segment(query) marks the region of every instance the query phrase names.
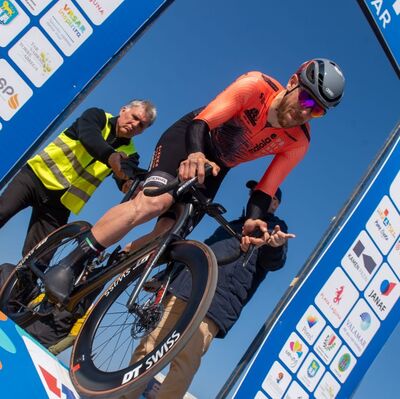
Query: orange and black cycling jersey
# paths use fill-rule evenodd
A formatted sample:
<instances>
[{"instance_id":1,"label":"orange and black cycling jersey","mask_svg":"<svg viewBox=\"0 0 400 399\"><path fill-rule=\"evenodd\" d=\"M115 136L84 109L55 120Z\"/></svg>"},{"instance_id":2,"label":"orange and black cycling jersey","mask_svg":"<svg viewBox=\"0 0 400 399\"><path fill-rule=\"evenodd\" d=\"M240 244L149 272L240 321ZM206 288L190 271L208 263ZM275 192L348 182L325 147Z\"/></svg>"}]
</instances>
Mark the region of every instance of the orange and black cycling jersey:
<instances>
[{"instance_id":1,"label":"orange and black cycling jersey","mask_svg":"<svg viewBox=\"0 0 400 399\"><path fill-rule=\"evenodd\" d=\"M218 158L225 166L230 167L267 155L276 155L259 182L256 188L268 194L272 197L279 186L290 172L304 156L308 149L310 138L308 124L290 128L274 128L268 122L268 111L273 100L284 88L281 84L272 78L259 72L250 72L241 76L218 96L195 118L206 122L210 129L211 142Z\"/></svg>"}]
</instances>

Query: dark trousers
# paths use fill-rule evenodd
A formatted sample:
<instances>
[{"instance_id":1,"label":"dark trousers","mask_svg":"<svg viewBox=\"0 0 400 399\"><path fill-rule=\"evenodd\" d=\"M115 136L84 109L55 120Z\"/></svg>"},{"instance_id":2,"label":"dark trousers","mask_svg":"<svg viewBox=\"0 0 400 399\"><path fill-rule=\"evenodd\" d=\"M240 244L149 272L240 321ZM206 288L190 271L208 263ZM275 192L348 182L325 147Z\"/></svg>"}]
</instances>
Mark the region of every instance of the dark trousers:
<instances>
[{"instance_id":1,"label":"dark trousers","mask_svg":"<svg viewBox=\"0 0 400 399\"><path fill-rule=\"evenodd\" d=\"M22 252L23 255L30 251L36 244L57 228L67 223L70 213L70 211L61 204L60 199L64 191L54 191L46 189L45 187L32 171L29 166L25 165L17 174L9 184L0 196L0 228L6 224L11 218L19 212L28 207L32 207L32 212Z\"/></svg>"}]
</instances>

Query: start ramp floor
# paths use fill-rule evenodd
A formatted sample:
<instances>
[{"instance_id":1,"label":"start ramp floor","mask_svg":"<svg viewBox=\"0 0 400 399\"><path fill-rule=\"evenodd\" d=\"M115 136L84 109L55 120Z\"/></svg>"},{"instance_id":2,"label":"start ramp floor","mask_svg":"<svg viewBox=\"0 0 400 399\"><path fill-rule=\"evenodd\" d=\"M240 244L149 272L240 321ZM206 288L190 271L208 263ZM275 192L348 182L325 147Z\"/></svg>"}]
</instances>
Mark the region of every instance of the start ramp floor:
<instances>
[{"instance_id":1,"label":"start ramp floor","mask_svg":"<svg viewBox=\"0 0 400 399\"><path fill-rule=\"evenodd\" d=\"M64 365L33 338L8 318L5 314L0 312L0 399L24 399L28 398L41 399L51 398L52 399L77 399L80 397L74 388L69 377L68 368Z\"/></svg>"}]
</instances>

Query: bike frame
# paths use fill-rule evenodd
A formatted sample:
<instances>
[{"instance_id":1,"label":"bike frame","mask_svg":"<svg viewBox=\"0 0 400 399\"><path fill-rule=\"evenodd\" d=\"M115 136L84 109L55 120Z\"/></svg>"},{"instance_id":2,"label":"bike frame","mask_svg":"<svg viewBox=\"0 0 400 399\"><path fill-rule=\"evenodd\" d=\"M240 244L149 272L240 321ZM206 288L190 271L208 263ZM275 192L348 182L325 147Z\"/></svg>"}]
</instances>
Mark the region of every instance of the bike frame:
<instances>
[{"instance_id":1,"label":"bike frame","mask_svg":"<svg viewBox=\"0 0 400 399\"><path fill-rule=\"evenodd\" d=\"M154 238L149 242L128 254L124 259L114 264L107 266L93 276L88 278L83 285L77 286L72 293L67 305L65 306L66 310L71 311L76 307L81 300L94 291L104 286L107 281L124 272L144 265L141 279L140 279L127 302L128 309L133 310L133 305L142 286L149 276L153 268L166 252L170 244L174 241L184 239L188 233L188 226L196 210L196 208L206 213L213 218L225 229L240 241L240 236L231 228L228 221L220 214L226 211L219 205L211 202L198 190L193 185L190 189L191 193L198 202L195 206L192 202L186 203L179 202L175 204L173 208L176 212L176 221L171 229Z\"/></svg>"}]
</instances>

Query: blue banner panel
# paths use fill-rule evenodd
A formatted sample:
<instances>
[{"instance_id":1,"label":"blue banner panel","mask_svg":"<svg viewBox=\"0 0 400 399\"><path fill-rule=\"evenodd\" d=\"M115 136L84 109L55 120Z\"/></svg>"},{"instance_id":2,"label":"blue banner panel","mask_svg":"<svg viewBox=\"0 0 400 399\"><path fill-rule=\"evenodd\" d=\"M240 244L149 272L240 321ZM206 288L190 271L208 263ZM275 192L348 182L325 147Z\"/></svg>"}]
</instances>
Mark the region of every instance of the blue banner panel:
<instances>
[{"instance_id":1,"label":"blue banner panel","mask_svg":"<svg viewBox=\"0 0 400 399\"><path fill-rule=\"evenodd\" d=\"M82 91L134 39L172 0L162 0L0 0L0 144L2 159L0 166L0 182L21 157L28 152L31 153L43 134Z\"/></svg>"},{"instance_id":2,"label":"blue banner panel","mask_svg":"<svg viewBox=\"0 0 400 399\"><path fill-rule=\"evenodd\" d=\"M358 1L383 47L398 75L400 78L400 0L358 0Z\"/></svg>"},{"instance_id":3,"label":"blue banner panel","mask_svg":"<svg viewBox=\"0 0 400 399\"><path fill-rule=\"evenodd\" d=\"M397 138L368 187L341 228L312 267L280 314L259 349L248 371L233 398L279 399L284 398L349 398L357 386L379 351L400 320L400 215L400 159L399 130Z\"/></svg>"},{"instance_id":4,"label":"blue banner panel","mask_svg":"<svg viewBox=\"0 0 400 399\"><path fill-rule=\"evenodd\" d=\"M41 399L50 398L57 399L78 399L79 397L73 386L69 377L68 369L63 365L51 354L36 341L10 320L4 314L0 312L0 397L5 399L12 398L30 398Z\"/></svg>"}]
</instances>

